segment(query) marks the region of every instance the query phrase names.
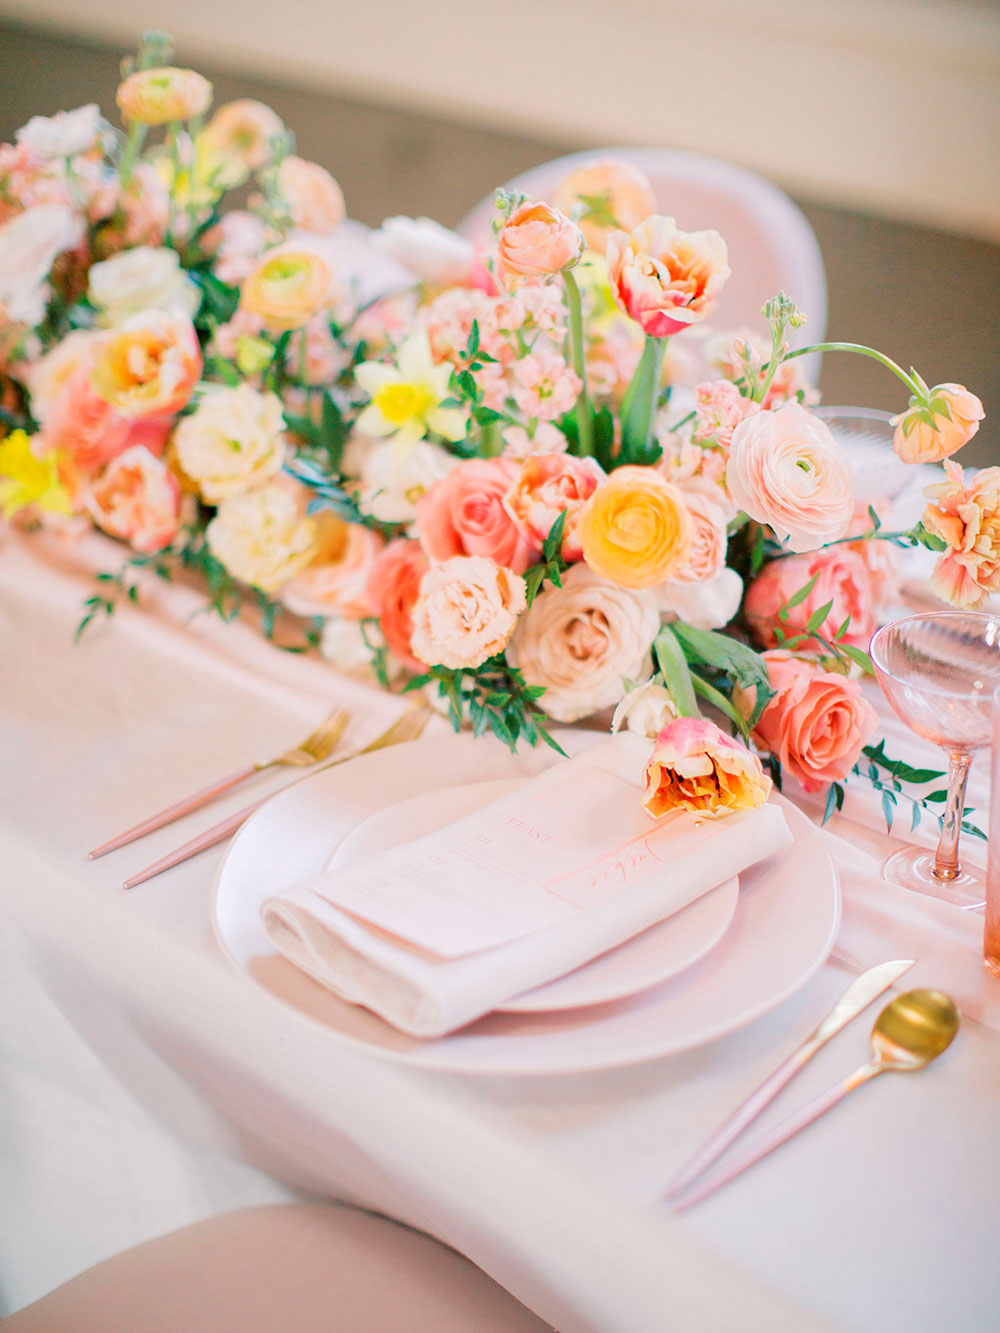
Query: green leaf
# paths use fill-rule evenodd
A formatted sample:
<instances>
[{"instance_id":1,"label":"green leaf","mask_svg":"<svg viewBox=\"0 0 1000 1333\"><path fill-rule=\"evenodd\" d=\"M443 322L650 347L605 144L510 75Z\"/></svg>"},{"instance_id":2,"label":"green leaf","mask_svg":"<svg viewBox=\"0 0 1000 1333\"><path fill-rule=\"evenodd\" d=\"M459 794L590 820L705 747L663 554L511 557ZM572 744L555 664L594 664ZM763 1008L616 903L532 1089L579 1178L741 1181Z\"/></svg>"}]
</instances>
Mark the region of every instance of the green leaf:
<instances>
[{"instance_id":1,"label":"green leaf","mask_svg":"<svg viewBox=\"0 0 1000 1333\"><path fill-rule=\"evenodd\" d=\"M920 803L914 800L913 804L911 822L911 833L915 831L920 823L922 811Z\"/></svg>"},{"instance_id":2,"label":"green leaf","mask_svg":"<svg viewBox=\"0 0 1000 1333\"><path fill-rule=\"evenodd\" d=\"M943 804L947 801L947 792L944 788L926 794L923 799L926 803Z\"/></svg>"},{"instance_id":3,"label":"green leaf","mask_svg":"<svg viewBox=\"0 0 1000 1333\"><path fill-rule=\"evenodd\" d=\"M749 739L749 731L746 720L736 709L728 698L698 675L691 672L691 682L696 693L728 717L745 739Z\"/></svg>"},{"instance_id":4,"label":"green leaf","mask_svg":"<svg viewBox=\"0 0 1000 1333\"><path fill-rule=\"evenodd\" d=\"M845 792L843 786L837 782L831 782L827 792L822 823L826 823L835 811L839 811L843 808Z\"/></svg>"},{"instance_id":5,"label":"green leaf","mask_svg":"<svg viewBox=\"0 0 1000 1333\"><path fill-rule=\"evenodd\" d=\"M815 633L819 630L832 610L833 603L832 599L818 608L811 614L803 631L806 635L811 635Z\"/></svg>"},{"instance_id":6,"label":"green leaf","mask_svg":"<svg viewBox=\"0 0 1000 1333\"><path fill-rule=\"evenodd\" d=\"M875 669L870 657L866 651L853 645L838 643L838 650L856 664L867 674L873 676L875 675Z\"/></svg>"},{"instance_id":7,"label":"green leaf","mask_svg":"<svg viewBox=\"0 0 1000 1333\"><path fill-rule=\"evenodd\" d=\"M678 620L670 626L674 637L682 646L686 659L694 665L702 663L728 673L743 688L754 693L754 706L746 725L752 730L774 693L770 686L766 664L758 653L738 640L713 630L696 629Z\"/></svg>"},{"instance_id":8,"label":"green leaf","mask_svg":"<svg viewBox=\"0 0 1000 1333\"><path fill-rule=\"evenodd\" d=\"M892 792L883 789L881 802L883 814L886 822L887 831L891 832L893 824L895 801Z\"/></svg>"},{"instance_id":9,"label":"green leaf","mask_svg":"<svg viewBox=\"0 0 1000 1333\"><path fill-rule=\"evenodd\" d=\"M789 611L803 602L814 588L819 576L818 572L809 581L788 599L779 609L778 613L779 619L783 621L787 621Z\"/></svg>"},{"instance_id":10,"label":"green leaf","mask_svg":"<svg viewBox=\"0 0 1000 1333\"><path fill-rule=\"evenodd\" d=\"M202 289L204 301L204 312L218 323L226 323L233 318L239 303L240 290L223 282L213 274L207 271L197 270L190 274L198 282Z\"/></svg>"},{"instance_id":11,"label":"green leaf","mask_svg":"<svg viewBox=\"0 0 1000 1333\"><path fill-rule=\"evenodd\" d=\"M475 357L480 345L480 333L478 320L474 319L472 323L466 347L466 358L471 361Z\"/></svg>"},{"instance_id":12,"label":"green leaf","mask_svg":"<svg viewBox=\"0 0 1000 1333\"><path fill-rule=\"evenodd\" d=\"M681 644L670 625L663 625L653 643L653 652L667 688L679 715L694 717L699 716L699 712L690 671Z\"/></svg>"},{"instance_id":13,"label":"green leaf","mask_svg":"<svg viewBox=\"0 0 1000 1333\"><path fill-rule=\"evenodd\" d=\"M555 561L560 557L562 546L563 535L567 518L567 511L563 510L555 520L542 546L542 554L543 562L547 564Z\"/></svg>"}]
</instances>

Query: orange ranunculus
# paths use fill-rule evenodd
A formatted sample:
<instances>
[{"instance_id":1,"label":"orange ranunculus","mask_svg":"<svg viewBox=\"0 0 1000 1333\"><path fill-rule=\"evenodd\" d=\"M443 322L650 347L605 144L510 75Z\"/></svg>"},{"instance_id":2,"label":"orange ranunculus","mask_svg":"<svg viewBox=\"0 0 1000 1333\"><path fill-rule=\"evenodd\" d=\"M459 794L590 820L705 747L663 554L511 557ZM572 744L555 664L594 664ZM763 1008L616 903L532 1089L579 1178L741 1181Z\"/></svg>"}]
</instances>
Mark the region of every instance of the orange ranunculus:
<instances>
[{"instance_id":1,"label":"orange ranunculus","mask_svg":"<svg viewBox=\"0 0 1000 1333\"><path fill-rule=\"evenodd\" d=\"M931 578L931 589L945 601L963 610L980 609L991 594L1000 593L1000 467L989 467L976 473L967 487L958 463L945 462L946 480L928 487L924 492L930 502L923 515L924 526L947 542L948 549L938 561Z\"/></svg>"},{"instance_id":2,"label":"orange ranunculus","mask_svg":"<svg viewBox=\"0 0 1000 1333\"><path fill-rule=\"evenodd\" d=\"M345 217L345 202L340 186L329 172L320 165L290 154L284 158L278 171L277 183L278 189L288 206L292 221L296 227L306 231L322 234L332 232Z\"/></svg>"},{"instance_id":3,"label":"orange ranunculus","mask_svg":"<svg viewBox=\"0 0 1000 1333\"><path fill-rule=\"evenodd\" d=\"M141 418L178 412L187 404L201 375L202 359L196 332L189 317L164 311L147 311L128 320L110 336L95 358L92 382L98 394L124 416Z\"/></svg>"},{"instance_id":4,"label":"orange ranunculus","mask_svg":"<svg viewBox=\"0 0 1000 1333\"><path fill-rule=\"evenodd\" d=\"M272 331L281 331L300 328L330 303L333 295L333 273L325 258L313 249L289 244L267 251L244 280L241 291L241 306L252 314L259 316Z\"/></svg>"},{"instance_id":5,"label":"orange ranunculus","mask_svg":"<svg viewBox=\"0 0 1000 1333\"><path fill-rule=\"evenodd\" d=\"M650 588L680 573L691 556L694 528L682 492L651 467L627 466L617 469L599 485L582 510L577 530L585 562L598 573L623 587Z\"/></svg>"},{"instance_id":6,"label":"orange ranunculus","mask_svg":"<svg viewBox=\"0 0 1000 1333\"><path fill-rule=\"evenodd\" d=\"M610 230L615 228L630 231L655 211L656 204L651 185L644 173L632 164L614 159L596 159L572 171L557 188L553 197L555 206L569 216L575 215L589 247L602 252Z\"/></svg>"},{"instance_id":7,"label":"orange ranunculus","mask_svg":"<svg viewBox=\"0 0 1000 1333\"><path fill-rule=\"evenodd\" d=\"M116 101L124 119L149 126L157 126L201 115L210 105L213 85L193 70L169 66L134 71L120 84L116 94Z\"/></svg>"},{"instance_id":8,"label":"orange ranunculus","mask_svg":"<svg viewBox=\"0 0 1000 1333\"><path fill-rule=\"evenodd\" d=\"M930 389L926 402L913 397L907 411L894 418L891 424L895 426L893 445L900 458L907 463L932 463L941 461L963 447L976 433L985 414L981 401L961 385L946 383Z\"/></svg>"},{"instance_id":9,"label":"orange ranunculus","mask_svg":"<svg viewBox=\"0 0 1000 1333\"><path fill-rule=\"evenodd\" d=\"M251 99L238 99L219 106L202 134L202 146L211 157L236 161L248 172L265 166L270 160L274 141L284 132L283 123L274 111L264 103Z\"/></svg>"},{"instance_id":10,"label":"orange ranunculus","mask_svg":"<svg viewBox=\"0 0 1000 1333\"><path fill-rule=\"evenodd\" d=\"M583 253L584 237L579 228L562 213L545 203L523 205L513 213L498 235L497 275L509 288L524 280L543 278L557 273L575 264Z\"/></svg>"},{"instance_id":11,"label":"orange ranunculus","mask_svg":"<svg viewBox=\"0 0 1000 1333\"><path fill-rule=\"evenodd\" d=\"M667 337L706 317L730 273L726 242L713 230L688 233L679 230L673 218L652 215L629 233L613 231L606 242L609 283L615 299L625 313L638 322L648 336Z\"/></svg>"}]
</instances>

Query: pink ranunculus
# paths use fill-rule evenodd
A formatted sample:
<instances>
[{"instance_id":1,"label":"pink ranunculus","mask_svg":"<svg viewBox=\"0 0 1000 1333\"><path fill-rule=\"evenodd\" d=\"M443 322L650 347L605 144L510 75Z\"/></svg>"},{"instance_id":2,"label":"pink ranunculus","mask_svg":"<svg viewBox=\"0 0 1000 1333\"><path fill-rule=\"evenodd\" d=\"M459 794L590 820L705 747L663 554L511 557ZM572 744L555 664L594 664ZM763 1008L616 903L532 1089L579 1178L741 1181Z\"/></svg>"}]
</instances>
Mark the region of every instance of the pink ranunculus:
<instances>
[{"instance_id":1,"label":"pink ranunculus","mask_svg":"<svg viewBox=\"0 0 1000 1333\"><path fill-rule=\"evenodd\" d=\"M43 434L46 448L64 451L82 472L89 474L133 446L140 445L154 455L162 454L173 422L172 415L141 418L126 416L115 409L95 388L92 380L93 360L90 356L84 358L60 389L47 413Z\"/></svg>"},{"instance_id":2,"label":"pink ranunculus","mask_svg":"<svg viewBox=\"0 0 1000 1333\"><path fill-rule=\"evenodd\" d=\"M824 422L799 405L790 403L775 411L765 411L746 417L733 431L725 481L735 503L752 518L773 528L778 539L797 552L810 551L846 535L854 512L851 472L843 451Z\"/></svg>"},{"instance_id":3,"label":"pink ranunculus","mask_svg":"<svg viewBox=\"0 0 1000 1333\"><path fill-rule=\"evenodd\" d=\"M345 214L344 198L339 184L323 166L290 154L282 160L277 177L277 189L288 206L294 226L306 231L321 234L329 234L343 221Z\"/></svg>"},{"instance_id":4,"label":"pink ranunculus","mask_svg":"<svg viewBox=\"0 0 1000 1333\"><path fill-rule=\"evenodd\" d=\"M504 498L504 506L526 538L540 548L561 512L566 514L561 545L563 559L570 562L582 559L582 550L577 533L577 526L583 505L607 474L593 458L579 458L564 452L529 456L522 465L518 476Z\"/></svg>"},{"instance_id":5,"label":"pink ranunculus","mask_svg":"<svg viewBox=\"0 0 1000 1333\"><path fill-rule=\"evenodd\" d=\"M760 404L742 396L738 388L725 379L701 384L696 387L696 419L693 432L693 439L699 443L713 443L727 450L731 443L733 432L742 421L760 411Z\"/></svg>"},{"instance_id":6,"label":"pink ranunculus","mask_svg":"<svg viewBox=\"0 0 1000 1333\"><path fill-rule=\"evenodd\" d=\"M858 759L862 749L879 724L876 710L863 698L860 683L782 650L764 652L770 685L775 692L752 734L759 746L777 756L783 768L792 773L806 792L817 792L831 782L845 779ZM736 706L748 714L753 700L737 691Z\"/></svg>"},{"instance_id":7,"label":"pink ranunculus","mask_svg":"<svg viewBox=\"0 0 1000 1333\"><path fill-rule=\"evenodd\" d=\"M429 568L428 558L418 542L404 538L397 538L389 543L376 557L372 564L367 585L368 596L388 648L405 664L415 671L422 671L425 665L412 653L413 611L419 596L421 580Z\"/></svg>"},{"instance_id":8,"label":"pink ranunculus","mask_svg":"<svg viewBox=\"0 0 1000 1333\"><path fill-rule=\"evenodd\" d=\"M181 490L177 480L164 463L143 445L133 445L113 459L81 497L82 503L102 530L126 541L136 550L147 553L161 550L171 542L179 530L181 518Z\"/></svg>"},{"instance_id":9,"label":"pink ranunculus","mask_svg":"<svg viewBox=\"0 0 1000 1333\"><path fill-rule=\"evenodd\" d=\"M779 559L766 565L747 591L744 603L744 613L759 642L767 648L778 644L776 628L780 627L787 638L802 633L812 614L828 602L833 605L816 632L831 640L845 620L850 619L842 642L865 649L876 626L876 603L870 570L861 556L841 545L810 554ZM789 610L783 622L778 613L814 576L816 581L805 598ZM799 650L812 651L822 649L819 641L811 639L795 646Z\"/></svg>"},{"instance_id":10,"label":"pink ranunculus","mask_svg":"<svg viewBox=\"0 0 1000 1333\"><path fill-rule=\"evenodd\" d=\"M458 555L479 555L487 557L519 574L525 571L538 552L538 546L522 533L504 506L503 499L521 471L517 465L502 457L490 459L471 459L463 462L430 488L416 503L416 530L430 560L439 563Z\"/></svg>"},{"instance_id":11,"label":"pink ranunculus","mask_svg":"<svg viewBox=\"0 0 1000 1333\"><path fill-rule=\"evenodd\" d=\"M926 401L911 399L910 409L891 420L895 428L893 443L896 453L904 462L922 464L939 462L962 448L977 432L985 414L982 402L960 384L946 383L930 388Z\"/></svg>"},{"instance_id":12,"label":"pink ranunculus","mask_svg":"<svg viewBox=\"0 0 1000 1333\"><path fill-rule=\"evenodd\" d=\"M681 232L673 219L653 214L630 232L612 231L607 242L608 277L612 293L622 310L639 324L647 335L664 338L683 330L706 317L730 273L726 243L716 231Z\"/></svg>"},{"instance_id":13,"label":"pink ranunculus","mask_svg":"<svg viewBox=\"0 0 1000 1333\"><path fill-rule=\"evenodd\" d=\"M645 770L642 804L656 818L678 809L701 813L716 814L728 809L752 809L764 804L770 794L772 784L756 755L713 723L702 718L682 717L668 722L658 735Z\"/></svg>"},{"instance_id":14,"label":"pink ranunculus","mask_svg":"<svg viewBox=\"0 0 1000 1333\"><path fill-rule=\"evenodd\" d=\"M725 565L728 539L726 511L709 492L690 484L681 488L693 527L691 554L683 568L672 577L683 582L704 582L714 579ZM722 493L717 490L718 499L723 499Z\"/></svg>"},{"instance_id":15,"label":"pink ranunculus","mask_svg":"<svg viewBox=\"0 0 1000 1333\"><path fill-rule=\"evenodd\" d=\"M295 614L306 616L339 616L359 620L374 614L368 586L373 565L384 545L382 538L372 529L361 524L345 522L328 513L317 515L317 553L312 563L282 588L280 596L283 603Z\"/></svg>"},{"instance_id":16,"label":"pink ranunculus","mask_svg":"<svg viewBox=\"0 0 1000 1333\"><path fill-rule=\"evenodd\" d=\"M556 420L572 409L582 388L582 381L559 352L549 348L537 348L515 362L512 369L516 383L512 395L526 418L545 421Z\"/></svg>"},{"instance_id":17,"label":"pink ranunculus","mask_svg":"<svg viewBox=\"0 0 1000 1333\"><path fill-rule=\"evenodd\" d=\"M508 289L525 280L548 277L574 265L579 260L584 248L584 237L579 228L558 210L544 203L524 205L515 211L501 229L498 236L497 274Z\"/></svg>"}]
</instances>

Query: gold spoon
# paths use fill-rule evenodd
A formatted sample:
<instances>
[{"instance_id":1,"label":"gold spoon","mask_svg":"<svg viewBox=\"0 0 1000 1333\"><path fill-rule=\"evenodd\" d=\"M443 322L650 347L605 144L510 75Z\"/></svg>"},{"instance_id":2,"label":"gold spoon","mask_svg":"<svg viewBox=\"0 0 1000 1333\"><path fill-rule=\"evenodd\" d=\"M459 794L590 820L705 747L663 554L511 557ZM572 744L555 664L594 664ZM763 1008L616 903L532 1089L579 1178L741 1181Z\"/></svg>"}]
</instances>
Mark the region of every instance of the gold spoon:
<instances>
[{"instance_id":1,"label":"gold spoon","mask_svg":"<svg viewBox=\"0 0 1000 1333\"><path fill-rule=\"evenodd\" d=\"M677 1211L686 1210L704 1199L780 1146L835 1105L856 1088L887 1071L909 1072L922 1069L946 1050L959 1030L959 1014L950 998L939 991L918 988L894 998L880 1013L873 1027L871 1038L873 1059L854 1073L819 1096L750 1147L726 1169L680 1199L674 1206Z\"/></svg>"}]
</instances>

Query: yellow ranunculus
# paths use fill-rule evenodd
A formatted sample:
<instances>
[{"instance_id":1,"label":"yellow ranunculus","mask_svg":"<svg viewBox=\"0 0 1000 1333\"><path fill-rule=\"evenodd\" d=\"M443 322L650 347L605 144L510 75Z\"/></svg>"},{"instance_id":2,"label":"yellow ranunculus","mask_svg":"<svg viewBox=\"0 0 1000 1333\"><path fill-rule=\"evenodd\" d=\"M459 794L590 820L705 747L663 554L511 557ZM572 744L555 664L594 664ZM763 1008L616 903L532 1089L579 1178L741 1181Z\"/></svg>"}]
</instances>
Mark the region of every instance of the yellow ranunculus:
<instances>
[{"instance_id":1,"label":"yellow ranunculus","mask_svg":"<svg viewBox=\"0 0 1000 1333\"><path fill-rule=\"evenodd\" d=\"M644 588L655 586L678 573L689 559L693 537L693 525L681 491L650 466L627 466L617 469L599 485L585 505L579 521L578 533L586 563L596 572L623 587Z\"/></svg>"}]
</instances>

